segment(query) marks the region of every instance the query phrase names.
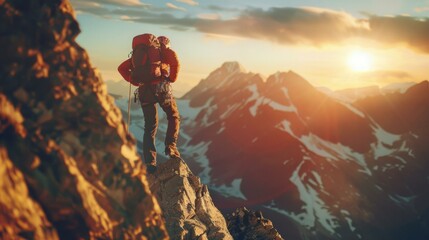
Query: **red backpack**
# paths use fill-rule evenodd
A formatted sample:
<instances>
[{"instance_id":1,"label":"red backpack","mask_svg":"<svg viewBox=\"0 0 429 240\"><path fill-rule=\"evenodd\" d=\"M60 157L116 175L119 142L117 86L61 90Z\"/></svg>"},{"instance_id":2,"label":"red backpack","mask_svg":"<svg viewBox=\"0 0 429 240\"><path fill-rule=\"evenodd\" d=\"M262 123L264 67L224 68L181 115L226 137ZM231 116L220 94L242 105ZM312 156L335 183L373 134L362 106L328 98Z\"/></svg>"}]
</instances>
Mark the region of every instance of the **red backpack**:
<instances>
[{"instance_id":1,"label":"red backpack","mask_svg":"<svg viewBox=\"0 0 429 240\"><path fill-rule=\"evenodd\" d=\"M159 46L157 39L154 35L147 33L133 37L132 46L133 49L131 59L131 83L135 85L142 83L149 83L153 81L159 80L161 76L161 58Z\"/></svg>"}]
</instances>

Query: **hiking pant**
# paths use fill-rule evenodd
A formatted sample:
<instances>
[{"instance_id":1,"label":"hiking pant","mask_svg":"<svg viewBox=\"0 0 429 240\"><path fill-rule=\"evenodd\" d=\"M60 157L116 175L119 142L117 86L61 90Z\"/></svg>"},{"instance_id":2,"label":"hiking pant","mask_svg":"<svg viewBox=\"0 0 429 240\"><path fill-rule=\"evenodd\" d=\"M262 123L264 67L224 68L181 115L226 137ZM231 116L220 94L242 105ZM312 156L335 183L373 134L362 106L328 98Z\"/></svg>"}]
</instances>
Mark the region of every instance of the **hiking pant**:
<instances>
[{"instance_id":1,"label":"hiking pant","mask_svg":"<svg viewBox=\"0 0 429 240\"><path fill-rule=\"evenodd\" d=\"M165 140L165 146L167 147L177 143L179 133L180 123L180 117L179 113L175 99L172 96L168 99L161 99L157 100L155 96L156 101L142 102L141 104L144 116L144 122L143 149L143 155L145 163L150 164L156 164L156 156L157 154L155 144L155 138L157 130L158 125L158 121L157 104L158 103L167 116L168 124ZM150 91L145 91L146 97L153 92Z\"/></svg>"}]
</instances>

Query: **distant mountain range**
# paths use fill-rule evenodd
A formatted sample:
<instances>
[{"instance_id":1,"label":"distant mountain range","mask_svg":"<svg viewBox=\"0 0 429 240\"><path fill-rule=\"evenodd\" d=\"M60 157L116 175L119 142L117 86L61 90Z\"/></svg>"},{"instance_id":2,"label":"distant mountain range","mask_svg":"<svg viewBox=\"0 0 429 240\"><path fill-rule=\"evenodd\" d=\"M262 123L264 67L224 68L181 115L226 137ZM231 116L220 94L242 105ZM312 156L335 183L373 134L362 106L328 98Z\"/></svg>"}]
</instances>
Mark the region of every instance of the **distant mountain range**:
<instances>
[{"instance_id":1,"label":"distant mountain range","mask_svg":"<svg viewBox=\"0 0 429 240\"><path fill-rule=\"evenodd\" d=\"M248 72L235 62L227 62L211 73L178 101L182 119L180 147L191 168L215 193L214 200L217 206L225 211L241 206L260 209L273 220L281 233L287 239L390 239L429 239L429 101L429 81L394 85L384 88L373 87L335 91L317 89L299 75L291 71L273 74L265 82L260 75ZM138 139L142 138L143 119L138 104L133 105L131 130ZM161 150L166 126L161 124L158 143ZM126 112L127 98L117 98L117 105ZM166 122L163 114L161 122Z\"/></svg>"},{"instance_id":2,"label":"distant mountain range","mask_svg":"<svg viewBox=\"0 0 429 240\"><path fill-rule=\"evenodd\" d=\"M129 90L129 83L123 80L116 81L112 80L107 80L105 81L104 81L107 87L109 93L111 94L128 98ZM175 84L174 89L174 93L173 91L174 96L179 97L186 93L189 88L191 88L190 84L184 83L178 83L180 84ZM135 87L133 85L132 87L132 91L134 91Z\"/></svg>"},{"instance_id":3,"label":"distant mountain range","mask_svg":"<svg viewBox=\"0 0 429 240\"><path fill-rule=\"evenodd\" d=\"M326 87L318 87L317 89L335 98L339 98L345 101L353 101L367 97L377 95L398 92L403 93L410 87L416 84L416 82L400 82L398 83L392 83L380 88L379 86L371 86L355 88L351 88L338 90L332 90ZM129 91L129 84L122 80L118 81L110 80L106 80L105 83L108 89L108 92L116 96L128 97ZM177 87L180 87L180 83L174 86L174 91L179 97L187 93L183 87L178 91ZM136 88L132 85L132 91ZM242 67L241 67L244 72L246 70Z\"/></svg>"},{"instance_id":4,"label":"distant mountain range","mask_svg":"<svg viewBox=\"0 0 429 240\"><path fill-rule=\"evenodd\" d=\"M383 95L396 92L403 93L410 87L416 84L415 82L402 82L400 83L392 83L381 88L377 86L371 86L356 88L351 88L333 91L327 88L317 88L321 91L331 96L331 97L338 98L343 101L354 102L354 101L368 97L379 95Z\"/></svg>"},{"instance_id":5,"label":"distant mountain range","mask_svg":"<svg viewBox=\"0 0 429 240\"><path fill-rule=\"evenodd\" d=\"M128 83L125 81L124 80L120 81L107 80L105 83L107 87L109 93L112 94L124 97L128 97L129 91L129 83ZM135 89L135 87L131 87L134 89Z\"/></svg>"}]
</instances>

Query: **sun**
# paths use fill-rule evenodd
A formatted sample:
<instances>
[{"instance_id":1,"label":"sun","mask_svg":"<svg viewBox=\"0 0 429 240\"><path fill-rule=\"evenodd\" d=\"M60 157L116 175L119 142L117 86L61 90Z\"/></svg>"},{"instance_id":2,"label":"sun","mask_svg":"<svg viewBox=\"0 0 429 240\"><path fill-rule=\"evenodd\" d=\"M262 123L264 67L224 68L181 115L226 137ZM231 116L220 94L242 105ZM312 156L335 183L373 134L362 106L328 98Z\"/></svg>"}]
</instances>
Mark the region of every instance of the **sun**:
<instances>
[{"instance_id":1,"label":"sun","mask_svg":"<svg viewBox=\"0 0 429 240\"><path fill-rule=\"evenodd\" d=\"M349 54L347 63L351 70L359 72L362 72L371 70L372 66L372 62L373 58L372 57L369 53L359 50L354 51Z\"/></svg>"}]
</instances>

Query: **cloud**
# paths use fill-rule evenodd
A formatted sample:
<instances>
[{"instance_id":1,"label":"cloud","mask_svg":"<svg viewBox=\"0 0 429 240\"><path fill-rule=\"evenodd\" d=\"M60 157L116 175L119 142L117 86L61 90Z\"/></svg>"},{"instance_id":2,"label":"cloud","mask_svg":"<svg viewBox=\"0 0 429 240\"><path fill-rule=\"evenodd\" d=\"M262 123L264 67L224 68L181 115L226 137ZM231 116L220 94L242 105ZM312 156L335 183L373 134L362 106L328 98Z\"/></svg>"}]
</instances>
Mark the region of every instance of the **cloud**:
<instances>
[{"instance_id":1,"label":"cloud","mask_svg":"<svg viewBox=\"0 0 429 240\"><path fill-rule=\"evenodd\" d=\"M186 9L167 2L165 10L151 6L144 5L140 8L130 7L124 7L112 9L100 4L105 1L97 0L89 1L73 0L79 11L94 14L106 18L114 18L121 19L121 16L129 16L129 18L122 18L122 20L161 25L178 30L183 31L192 29L206 34L221 35L236 37L258 39L289 45L309 45L313 46L338 45L344 44L352 39L359 38L371 40L384 46L394 46L399 45L408 47L420 52L429 53L429 18L419 18L408 16L386 16L368 15L361 19L356 18L346 12L327 9L305 7L301 8L272 8L266 9L252 8L241 10L235 18L229 19L222 19L216 14L201 14L194 16L178 17L165 11L175 10L186 11ZM140 2L136 0L126 0L127 4ZM109 3L118 2L123 2L118 0L109 0Z\"/></svg>"},{"instance_id":2,"label":"cloud","mask_svg":"<svg viewBox=\"0 0 429 240\"><path fill-rule=\"evenodd\" d=\"M243 11L236 19L211 21L204 21L197 24L196 29L206 33L223 34L251 38L261 39L284 44L306 44L318 46L329 44L336 44L368 30L367 23L354 18L350 15L344 12L336 12L328 9L310 8L272 8L267 10L259 9L248 9Z\"/></svg>"},{"instance_id":3,"label":"cloud","mask_svg":"<svg viewBox=\"0 0 429 240\"><path fill-rule=\"evenodd\" d=\"M189 5L194 6L198 5L199 3L193 0L175 0L178 2L184 3Z\"/></svg>"},{"instance_id":4,"label":"cloud","mask_svg":"<svg viewBox=\"0 0 429 240\"><path fill-rule=\"evenodd\" d=\"M429 53L429 18L420 19L407 16L386 17L376 16L371 16L369 19L369 24L371 30L368 37L370 38L386 44L396 45L397 44L404 44L413 49L420 52Z\"/></svg>"},{"instance_id":5,"label":"cloud","mask_svg":"<svg viewBox=\"0 0 429 240\"><path fill-rule=\"evenodd\" d=\"M416 10L414 11L419 12L425 12L429 11L429 7L419 7L414 9Z\"/></svg>"},{"instance_id":6,"label":"cloud","mask_svg":"<svg viewBox=\"0 0 429 240\"><path fill-rule=\"evenodd\" d=\"M241 10L238 8L232 8L226 7L215 5L209 5L207 8L207 9L215 11L219 11L232 12L237 12Z\"/></svg>"},{"instance_id":7,"label":"cloud","mask_svg":"<svg viewBox=\"0 0 429 240\"><path fill-rule=\"evenodd\" d=\"M70 1L72 2L75 8L79 8L83 7L81 8L92 7L98 7L102 6L98 3L96 2L87 1L74 0Z\"/></svg>"},{"instance_id":8,"label":"cloud","mask_svg":"<svg viewBox=\"0 0 429 240\"><path fill-rule=\"evenodd\" d=\"M109 10L100 4L99 3L83 1L74 0L73 2L72 0L73 6L78 13L87 13L91 14L105 18L109 18L110 14L110 10ZM122 15L127 15L125 14L124 14Z\"/></svg>"},{"instance_id":9,"label":"cloud","mask_svg":"<svg viewBox=\"0 0 429 240\"><path fill-rule=\"evenodd\" d=\"M150 6L150 4L146 4L141 2L138 0L92 0L88 1L82 0L71 0L71 2L75 7L78 6L98 5L98 6L106 4L118 6L126 6L124 7L131 6Z\"/></svg>"},{"instance_id":10,"label":"cloud","mask_svg":"<svg viewBox=\"0 0 429 240\"><path fill-rule=\"evenodd\" d=\"M170 27L176 27L192 29L205 33L210 34L261 39L276 42L283 44L307 44L319 46L325 44L336 44L358 34L359 32L368 31L367 22L358 20L343 12L337 12L325 9L309 8L272 8L268 10L256 9L250 9L244 10L236 19L223 20L214 15L200 15L195 18L190 17L178 18L173 15L160 14L159 16L154 15L152 16L142 15L132 20L139 22L164 25L170 25ZM122 15L131 15L123 13Z\"/></svg>"},{"instance_id":11,"label":"cloud","mask_svg":"<svg viewBox=\"0 0 429 240\"><path fill-rule=\"evenodd\" d=\"M182 7L177 6L171 3L166 3L166 6L169 8L182 11L186 11L186 9Z\"/></svg>"},{"instance_id":12,"label":"cloud","mask_svg":"<svg viewBox=\"0 0 429 240\"><path fill-rule=\"evenodd\" d=\"M341 44L353 38L361 38L373 40L386 46L405 45L417 51L429 53L429 18L418 18L407 16L402 16L388 17L372 15L364 19L358 19L345 12L316 8L271 8L267 10L261 9L248 9L243 11L237 18L229 20L212 20L198 21L196 26L194 26L197 30L205 33L220 34L267 40L283 44L300 44L317 46Z\"/></svg>"},{"instance_id":13,"label":"cloud","mask_svg":"<svg viewBox=\"0 0 429 240\"><path fill-rule=\"evenodd\" d=\"M204 14L198 14L197 18L198 17L200 19L212 20L216 20L220 19L220 15L213 13L204 13L206 14L202 13Z\"/></svg>"},{"instance_id":14,"label":"cloud","mask_svg":"<svg viewBox=\"0 0 429 240\"><path fill-rule=\"evenodd\" d=\"M116 5L134 6L138 6L147 5L149 4L144 4L142 3L138 0L105 0L101 1L98 2L105 3Z\"/></svg>"},{"instance_id":15,"label":"cloud","mask_svg":"<svg viewBox=\"0 0 429 240\"><path fill-rule=\"evenodd\" d=\"M124 20L129 20L132 18L126 15L124 15L119 17L121 18L119 19Z\"/></svg>"}]
</instances>

